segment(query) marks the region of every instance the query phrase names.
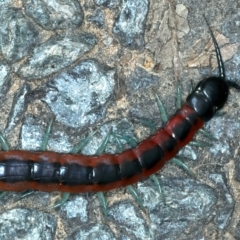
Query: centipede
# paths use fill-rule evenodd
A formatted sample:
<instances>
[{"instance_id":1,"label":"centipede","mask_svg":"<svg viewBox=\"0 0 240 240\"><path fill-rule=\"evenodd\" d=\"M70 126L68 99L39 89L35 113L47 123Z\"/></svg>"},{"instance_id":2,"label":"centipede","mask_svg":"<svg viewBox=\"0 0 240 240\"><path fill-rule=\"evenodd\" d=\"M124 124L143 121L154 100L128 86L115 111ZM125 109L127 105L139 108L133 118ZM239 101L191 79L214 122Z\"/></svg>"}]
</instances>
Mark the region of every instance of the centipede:
<instances>
[{"instance_id":1,"label":"centipede","mask_svg":"<svg viewBox=\"0 0 240 240\"><path fill-rule=\"evenodd\" d=\"M130 185L136 183L142 179L148 177L157 172L185 146L192 140L198 130L202 128L205 122L209 121L226 103L229 93L229 85L226 80L224 66L219 46L207 21L207 23L215 49L218 65L219 76L211 76L199 82L193 90L187 97L185 102L179 110L159 129L152 135L138 144L136 147L129 149L117 154L109 154L105 153L99 156L86 156L82 154L68 154L49 151L44 151L38 152L22 150L8 150L0 152L0 189L3 191L14 191L35 190L49 192L55 191L72 193L95 192L103 192Z\"/></svg>"}]
</instances>

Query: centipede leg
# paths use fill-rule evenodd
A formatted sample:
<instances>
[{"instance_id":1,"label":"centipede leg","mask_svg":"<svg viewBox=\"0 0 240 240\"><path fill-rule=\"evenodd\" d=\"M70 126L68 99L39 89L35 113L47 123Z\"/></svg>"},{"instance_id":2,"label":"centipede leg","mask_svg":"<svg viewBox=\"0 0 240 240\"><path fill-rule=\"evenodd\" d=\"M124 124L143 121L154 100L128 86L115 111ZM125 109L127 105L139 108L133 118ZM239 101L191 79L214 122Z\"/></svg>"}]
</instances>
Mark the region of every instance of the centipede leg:
<instances>
[{"instance_id":1,"label":"centipede leg","mask_svg":"<svg viewBox=\"0 0 240 240\"><path fill-rule=\"evenodd\" d=\"M150 177L151 180L153 181L157 188L160 195L160 197L164 205L165 205L166 200L165 202L165 200L163 188L160 181L157 177L156 174L152 174Z\"/></svg>"},{"instance_id":2,"label":"centipede leg","mask_svg":"<svg viewBox=\"0 0 240 240\"><path fill-rule=\"evenodd\" d=\"M20 196L18 196L15 200L15 202L19 201L23 199L28 196L33 195L31 194L35 193L35 190L27 190L22 192L21 192Z\"/></svg>"},{"instance_id":3,"label":"centipede leg","mask_svg":"<svg viewBox=\"0 0 240 240\"><path fill-rule=\"evenodd\" d=\"M106 219L107 221L108 216L108 212L107 203L105 198L103 192L97 192L97 196L102 208L103 213L105 221Z\"/></svg>"},{"instance_id":4,"label":"centipede leg","mask_svg":"<svg viewBox=\"0 0 240 240\"><path fill-rule=\"evenodd\" d=\"M181 87L179 82L178 81L177 88L177 92L176 97L177 95L176 100L176 108L179 109L181 108L182 104L182 100Z\"/></svg>"},{"instance_id":5,"label":"centipede leg","mask_svg":"<svg viewBox=\"0 0 240 240\"><path fill-rule=\"evenodd\" d=\"M197 147L211 147L212 145L212 144L208 142L202 141L201 141L194 140L190 142L189 145Z\"/></svg>"},{"instance_id":6,"label":"centipede leg","mask_svg":"<svg viewBox=\"0 0 240 240\"><path fill-rule=\"evenodd\" d=\"M192 92L194 88L193 80L191 78L190 82L190 84L191 82L190 87L188 91L188 96L191 92L192 94Z\"/></svg>"},{"instance_id":7,"label":"centipede leg","mask_svg":"<svg viewBox=\"0 0 240 240\"><path fill-rule=\"evenodd\" d=\"M164 125L165 124L166 124L168 120L167 112L165 107L164 105L157 94L155 95L156 97L156 99L158 107L160 114L161 119Z\"/></svg>"},{"instance_id":8,"label":"centipede leg","mask_svg":"<svg viewBox=\"0 0 240 240\"><path fill-rule=\"evenodd\" d=\"M53 204L55 205L50 206L44 209L47 209L45 210L53 209L59 207L60 207L67 202L70 196L70 193L66 192L64 192L61 197L61 199L60 199Z\"/></svg>"},{"instance_id":9,"label":"centipede leg","mask_svg":"<svg viewBox=\"0 0 240 240\"><path fill-rule=\"evenodd\" d=\"M10 149L9 146L8 142L7 141L4 137L2 133L0 131L0 143L2 147L2 148L4 151L8 151Z\"/></svg>"},{"instance_id":10,"label":"centipede leg","mask_svg":"<svg viewBox=\"0 0 240 240\"><path fill-rule=\"evenodd\" d=\"M0 194L0 200L6 196L9 192L7 191L1 191Z\"/></svg>"},{"instance_id":11,"label":"centipede leg","mask_svg":"<svg viewBox=\"0 0 240 240\"><path fill-rule=\"evenodd\" d=\"M116 151L117 153L121 153L123 150L123 149L120 139L114 134L112 134L112 136L116 144Z\"/></svg>"},{"instance_id":12,"label":"centipede leg","mask_svg":"<svg viewBox=\"0 0 240 240\"><path fill-rule=\"evenodd\" d=\"M190 176L193 178L195 178L195 173L184 163L179 159L175 157L171 159L170 162L175 164L185 170L188 174Z\"/></svg>"},{"instance_id":13,"label":"centipede leg","mask_svg":"<svg viewBox=\"0 0 240 240\"><path fill-rule=\"evenodd\" d=\"M156 131L156 127L151 121L143 119L135 119L133 120L141 123L150 129L150 135L153 135Z\"/></svg>"},{"instance_id":14,"label":"centipede leg","mask_svg":"<svg viewBox=\"0 0 240 240\"><path fill-rule=\"evenodd\" d=\"M216 141L218 140L211 134L212 133L208 131L205 129L200 129L199 132L206 137L211 140Z\"/></svg>"},{"instance_id":15,"label":"centipede leg","mask_svg":"<svg viewBox=\"0 0 240 240\"><path fill-rule=\"evenodd\" d=\"M127 186L126 187L127 191L132 195L140 207L144 212L146 211L143 205L143 201L140 197L136 189L131 185Z\"/></svg>"},{"instance_id":16,"label":"centipede leg","mask_svg":"<svg viewBox=\"0 0 240 240\"><path fill-rule=\"evenodd\" d=\"M100 146L97 150L95 154L98 155L104 154L103 153L105 150L110 137L112 133L112 127L111 127L108 133L102 142Z\"/></svg>"},{"instance_id":17,"label":"centipede leg","mask_svg":"<svg viewBox=\"0 0 240 240\"><path fill-rule=\"evenodd\" d=\"M154 182L157 187L158 191L160 195L160 197L164 205L166 204L166 203L163 190L162 185L160 181L156 176L155 174L154 174L150 176L150 179Z\"/></svg>"},{"instance_id":18,"label":"centipede leg","mask_svg":"<svg viewBox=\"0 0 240 240\"><path fill-rule=\"evenodd\" d=\"M51 118L51 119L45 132L42 143L40 147L41 152L42 151L46 151L47 146L51 132L54 120L54 118Z\"/></svg>"},{"instance_id":19,"label":"centipede leg","mask_svg":"<svg viewBox=\"0 0 240 240\"><path fill-rule=\"evenodd\" d=\"M135 148L137 146L137 142L133 137L126 135L121 135L117 133L113 132L115 133L112 133L113 137L117 138L121 140L121 139L125 141L126 141L127 145L128 144L133 148Z\"/></svg>"},{"instance_id":20,"label":"centipede leg","mask_svg":"<svg viewBox=\"0 0 240 240\"><path fill-rule=\"evenodd\" d=\"M73 148L71 151L72 154L76 154L80 152L81 152L82 149L88 144L92 137L97 131L93 131L95 132L90 133L87 137L83 139L75 146Z\"/></svg>"}]
</instances>

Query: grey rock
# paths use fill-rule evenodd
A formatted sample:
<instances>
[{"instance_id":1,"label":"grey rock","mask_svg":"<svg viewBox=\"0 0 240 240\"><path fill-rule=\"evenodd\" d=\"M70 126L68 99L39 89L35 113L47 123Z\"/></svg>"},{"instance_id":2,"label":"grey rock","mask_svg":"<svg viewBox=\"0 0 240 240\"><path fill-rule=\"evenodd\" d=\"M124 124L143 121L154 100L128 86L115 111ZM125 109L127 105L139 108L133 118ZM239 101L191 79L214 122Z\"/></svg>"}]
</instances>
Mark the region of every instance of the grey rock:
<instances>
[{"instance_id":1,"label":"grey rock","mask_svg":"<svg viewBox=\"0 0 240 240\"><path fill-rule=\"evenodd\" d=\"M148 0L138 0L134 1L128 0L123 0L122 3L121 11L117 19L114 24L113 31L113 32L120 42L121 45L128 48L132 50L142 50L145 44L144 38L145 24L149 6L149 4Z\"/></svg>"},{"instance_id":2,"label":"grey rock","mask_svg":"<svg viewBox=\"0 0 240 240\"><path fill-rule=\"evenodd\" d=\"M114 78L115 70L108 67L108 66L99 64L98 60L91 59L82 61L73 68L60 74L47 84L46 97L42 99L47 103L55 115L57 120L69 126L76 128L82 128L97 122L103 117L106 110L106 105L107 101L113 92L115 84Z\"/></svg>"},{"instance_id":3,"label":"grey rock","mask_svg":"<svg viewBox=\"0 0 240 240\"><path fill-rule=\"evenodd\" d=\"M234 200L229 188L227 184L227 181L225 173L213 173L209 175L209 178L215 183L217 187L216 187L218 194L218 200L217 207L218 211L214 220L215 223L219 229L224 229L230 224L231 218L234 208Z\"/></svg>"},{"instance_id":4,"label":"grey rock","mask_svg":"<svg viewBox=\"0 0 240 240\"><path fill-rule=\"evenodd\" d=\"M15 93L11 110L9 114L7 125L5 131L6 132L8 132L14 128L20 121L27 108L26 97L25 99L26 94L30 91L30 86L26 83L24 83L20 89Z\"/></svg>"},{"instance_id":5,"label":"grey rock","mask_svg":"<svg viewBox=\"0 0 240 240\"><path fill-rule=\"evenodd\" d=\"M212 208L215 204L217 200L214 190L210 187L197 181L191 179L177 178L160 179L162 184L166 203L166 205L163 205L159 194L155 188L153 189L146 187L146 183L142 184L140 182L138 189L143 195L144 204L149 210L151 223L150 227L156 239L199 239L203 238L203 227L213 218L214 212Z\"/></svg>"},{"instance_id":6,"label":"grey rock","mask_svg":"<svg viewBox=\"0 0 240 240\"><path fill-rule=\"evenodd\" d=\"M124 201L119 203L117 203L112 206L109 211L109 217L118 227L118 232L121 232L121 235L127 235L132 236L131 239L148 239L151 234L147 225L140 211L136 208L132 202L128 201Z\"/></svg>"},{"instance_id":7,"label":"grey rock","mask_svg":"<svg viewBox=\"0 0 240 240\"><path fill-rule=\"evenodd\" d=\"M102 11L99 9L92 15L87 16L87 20L90 22L91 22L99 28L102 28L104 25L104 17Z\"/></svg>"},{"instance_id":8,"label":"grey rock","mask_svg":"<svg viewBox=\"0 0 240 240\"><path fill-rule=\"evenodd\" d=\"M4 6L0 8L0 48L3 55L8 61L13 62L19 61L20 59L24 57L28 54L30 49L38 42L38 33L35 28L33 24L24 16L20 9L14 8L9 8Z\"/></svg>"},{"instance_id":9,"label":"grey rock","mask_svg":"<svg viewBox=\"0 0 240 240\"><path fill-rule=\"evenodd\" d=\"M126 83L128 92L130 94L137 91L147 87L148 86L158 85L159 77L152 74L151 74L144 69L140 67L135 67L137 68L133 71L128 79L126 79Z\"/></svg>"},{"instance_id":10,"label":"grey rock","mask_svg":"<svg viewBox=\"0 0 240 240\"><path fill-rule=\"evenodd\" d=\"M7 6L10 2L11 4L11 0L1 0L0 5L1 8L4 4L5 5Z\"/></svg>"},{"instance_id":11,"label":"grey rock","mask_svg":"<svg viewBox=\"0 0 240 240\"><path fill-rule=\"evenodd\" d=\"M111 230L108 225L99 224L93 223L95 224L91 224L81 225L81 228L78 229L74 231L71 235L72 236L67 237L66 240L90 240L88 239L95 240L99 240L99 239L103 240L107 240L111 239L112 240L116 240L116 238Z\"/></svg>"},{"instance_id":12,"label":"grey rock","mask_svg":"<svg viewBox=\"0 0 240 240\"><path fill-rule=\"evenodd\" d=\"M103 6L109 8L114 8L118 6L119 2L119 0L94 0L95 4L99 6Z\"/></svg>"},{"instance_id":13,"label":"grey rock","mask_svg":"<svg viewBox=\"0 0 240 240\"><path fill-rule=\"evenodd\" d=\"M20 76L29 80L32 79L40 79L58 71L72 64L76 60L87 52L93 49L93 48L96 43L96 38L90 34L84 33L82 34L67 34L63 36L59 35L52 37L48 40L34 49L33 53L26 62L19 66L19 69L16 70Z\"/></svg>"},{"instance_id":14,"label":"grey rock","mask_svg":"<svg viewBox=\"0 0 240 240\"><path fill-rule=\"evenodd\" d=\"M0 61L0 99L3 98L10 87L11 85L11 79L10 72L11 74L11 69L8 64L4 61ZM0 105L2 103L1 99L0 101Z\"/></svg>"},{"instance_id":15,"label":"grey rock","mask_svg":"<svg viewBox=\"0 0 240 240\"><path fill-rule=\"evenodd\" d=\"M236 226L236 231L235 238L236 240L240 240L240 222L238 222Z\"/></svg>"},{"instance_id":16,"label":"grey rock","mask_svg":"<svg viewBox=\"0 0 240 240\"><path fill-rule=\"evenodd\" d=\"M16 239L21 240L30 240L34 239L43 240L53 240L56 229L57 224L55 219L49 214L41 212L40 211L21 208L14 208L16 209L9 210L5 212L0 214L0 239L3 240Z\"/></svg>"},{"instance_id":17,"label":"grey rock","mask_svg":"<svg viewBox=\"0 0 240 240\"><path fill-rule=\"evenodd\" d=\"M24 149L32 151L38 151L40 148L41 144L43 140L44 134L46 130L46 126L44 127L42 123L43 121L43 119L39 119L30 114L25 117L21 128L20 139L20 145L21 149Z\"/></svg>"},{"instance_id":18,"label":"grey rock","mask_svg":"<svg viewBox=\"0 0 240 240\"><path fill-rule=\"evenodd\" d=\"M240 156L238 155L236 156L235 167L235 180L239 182L240 182L240 173L239 175L240 171Z\"/></svg>"},{"instance_id":19,"label":"grey rock","mask_svg":"<svg viewBox=\"0 0 240 240\"><path fill-rule=\"evenodd\" d=\"M27 15L34 19L35 22L45 29L50 30L73 28L79 27L82 23L84 18L83 11L80 4L78 0L66 0L62 1L56 0L23 0L24 7Z\"/></svg>"},{"instance_id":20,"label":"grey rock","mask_svg":"<svg viewBox=\"0 0 240 240\"><path fill-rule=\"evenodd\" d=\"M81 195L77 195L79 196L74 196L74 198L69 201L65 204L63 206L61 209L61 214L63 214L68 220L71 225L71 223L77 225L83 223L85 223L89 221L89 215L87 207L88 207L88 202L85 196Z\"/></svg>"},{"instance_id":21,"label":"grey rock","mask_svg":"<svg viewBox=\"0 0 240 240\"><path fill-rule=\"evenodd\" d=\"M129 200L122 200L113 204L109 209L109 219L116 227L118 236L126 236L122 239L183 239L199 239L203 238L203 232L204 226L210 222L214 215L214 211L212 208L216 203L217 199L213 189L206 185L194 180L181 178L165 178L161 180L166 202L166 205L163 204L161 196L153 184L151 180L144 181L137 184L137 190L140 196L142 197L144 206L149 216L149 223L146 222L139 208L136 208L134 203Z\"/></svg>"}]
</instances>

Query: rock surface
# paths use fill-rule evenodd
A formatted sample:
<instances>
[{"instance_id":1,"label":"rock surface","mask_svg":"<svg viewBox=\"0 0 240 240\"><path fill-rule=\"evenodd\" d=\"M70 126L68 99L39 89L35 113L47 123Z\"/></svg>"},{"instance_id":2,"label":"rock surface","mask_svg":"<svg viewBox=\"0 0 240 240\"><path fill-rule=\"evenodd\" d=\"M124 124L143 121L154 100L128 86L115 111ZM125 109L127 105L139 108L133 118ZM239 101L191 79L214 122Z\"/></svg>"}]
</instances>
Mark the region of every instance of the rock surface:
<instances>
[{"instance_id":1,"label":"rock surface","mask_svg":"<svg viewBox=\"0 0 240 240\"><path fill-rule=\"evenodd\" d=\"M0 130L8 140L12 149L39 150L47 125L52 117L56 117L47 149L59 152L70 152L77 143L95 130L99 129L83 150L84 154L94 154L111 128L115 132L131 137L131 144L149 137L149 129L136 119L151 120L156 127L161 127L161 122L155 96L156 92L167 108L170 117L176 110L175 106L176 86L180 82L184 100L188 94L192 80L194 85L200 80L212 74L217 75L217 64L210 34L203 17L206 16L221 48L228 80L240 83L240 55L239 4L234 0L193 1L189 0L161 1L146 0L142 1L114 0L75 1L71 0L59 1L6 0L0 2L0 55L0 97L1 107ZM179 153L179 157L196 173L196 179L191 179L181 168L169 163L156 174L163 187L166 204L164 205L157 188L149 178L134 185L143 202L144 212L126 189L119 189L105 193L109 213L107 225L105 224L100 203L94 193L72 195L66 203L57 209L45 209L61 197L60 193L37 192L19 201L15 201L21 193L12 192L0 199L1 203L0 212L1 216L0 231L1 239L55 239L169 239L173 240L196 239L239 239L240 230L239 213L240 215L239 184L240 94L231 88L231 94L222 114L205 125L218 141L207 140L199 133L197 139L211 142L213 147L197 148L189 145ZM116 139L111 138L106 151L113 153L119 152L119 144L125 149L130 147L125 138L116 145Z\"/></svg>"}]
</instances>

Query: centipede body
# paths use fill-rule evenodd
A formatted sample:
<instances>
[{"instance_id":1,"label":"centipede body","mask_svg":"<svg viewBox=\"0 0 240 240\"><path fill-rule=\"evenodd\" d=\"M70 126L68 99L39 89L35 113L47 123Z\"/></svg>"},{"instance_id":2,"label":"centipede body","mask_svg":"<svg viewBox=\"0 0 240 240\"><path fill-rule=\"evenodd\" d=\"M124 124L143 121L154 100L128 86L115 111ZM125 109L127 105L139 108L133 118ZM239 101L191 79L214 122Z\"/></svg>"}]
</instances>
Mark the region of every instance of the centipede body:
<instances>
[{"instance_id":1,"label":"centipede body","mask_svg":"<svg viewBox=\"0 0 240 240\"><path fill-rule=\"evenodd\" d=\"M200 82L188 97L184 105L170 118L168 122L153 135L138 144L135 148L127 150L119 154L106 154L99 156L86 156L79 154L63 154L49 151L39 152L35 152L20 150L0 151L0 190L22 191L28 189L48 191L75 192L73 193L108 191L117 188L133 184L145 177L147 177L161 169L165 163L176 155L180 149L189 143L192 139L197 131L209 120L214 116L215 112L223 107L227 100L229 91L228 86L225 80L225 74L222 60L220 50L214 37L210 29L216 51L219 65L220 75L217 77L210 77Z\"/></svg>"}]
</instances>

